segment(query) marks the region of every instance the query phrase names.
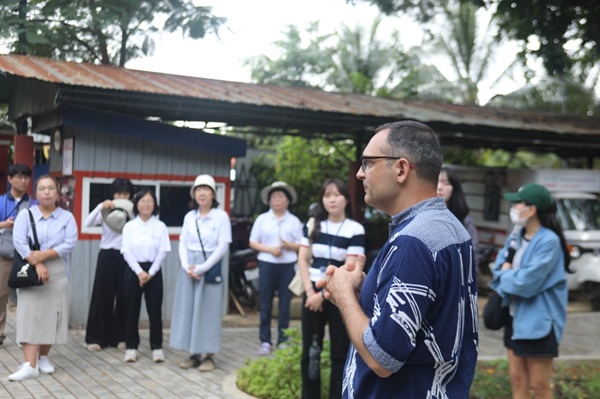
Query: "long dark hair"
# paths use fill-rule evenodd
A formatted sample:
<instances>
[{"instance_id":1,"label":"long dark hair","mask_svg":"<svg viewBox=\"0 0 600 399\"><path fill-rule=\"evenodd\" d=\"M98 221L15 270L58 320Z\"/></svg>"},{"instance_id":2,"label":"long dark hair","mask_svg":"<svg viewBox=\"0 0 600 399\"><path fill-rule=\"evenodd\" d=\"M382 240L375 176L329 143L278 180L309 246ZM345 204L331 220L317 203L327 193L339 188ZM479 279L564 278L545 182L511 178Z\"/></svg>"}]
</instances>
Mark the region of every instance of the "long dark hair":
<instances>
[{"instance_id":1,"label":"long dark hair","mask_svg":"<svg viewBox=\"0 0 600 399\"><path fill-rule=\"evenodd\" d=\"M321 221L328 219L328 214L323 204L323 200L327 187L332 184L336 186L340 194L344 196L348 202L345 209L345 214L348 219L351 215L350 198L349 191L345 184L338 178L328 178L323 184L320 191L319 201L314 212L314 227L309 237L310 242L314 242L320 233L321 232L320 225Z\"/></svg>"},{"instance_id":2,"label":"long dark hair","mask_svg":"<svg viewBox=\"0 0 600 399\"><path fill-rule=\"evenodd\" d=\"M447 207L464 226L464 221L465 217L469 214L469 208L466 202L465 196L462 187L462 185L456 173L452 168L442 167L441 172L445 172L448 180L451 185L453 189L452 193L450 197L447 202Z\"/></svg>"},{"instance_id":3,"label":"long dark hair","mask_svg":"<svg viewBox=\"0 0 600 399\"><path fill-rule=\"evenodd\" d=\"M567 246L566 240L564 236L563 230L560 224L556 215L557 209L556 204L553 200L551 207L544 211L538 209L537 212L538 219L540 220L541 225L551 230L558 235L560 240L564 258L564 264L565 270L569 273L573 273L569 267L571 260L570 252Z\"/></svg>"}]
</instances>

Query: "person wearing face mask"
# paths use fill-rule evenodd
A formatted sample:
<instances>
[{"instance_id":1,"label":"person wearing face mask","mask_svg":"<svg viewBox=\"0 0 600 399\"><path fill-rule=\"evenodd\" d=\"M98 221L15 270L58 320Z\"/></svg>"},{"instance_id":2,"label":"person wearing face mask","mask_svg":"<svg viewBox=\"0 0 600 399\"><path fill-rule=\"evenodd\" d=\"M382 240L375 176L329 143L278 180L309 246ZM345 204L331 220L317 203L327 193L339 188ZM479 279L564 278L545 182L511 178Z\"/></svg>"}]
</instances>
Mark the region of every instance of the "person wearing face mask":
<instances>
[{"instance_id":1,"label":"person wearing face mask","mask_svg":"<svg viewBox=\"0 0 600 399\"><path fill-rule=\"evenodd\" d=\"M489 286L503 298L503 304L508 304L510 317L504 331L504 344L507 349L510 378L513 398L533 397L538 398L552 398L550 383L553 367L553 358L558 356L558 348L566 321L568 294L566 274L569 270L570 256L562 230L556 216L556 206L548 190L541 185L530 183L520 188L517 192L504 194L504 198L513 203L509 214L515 228L502 250L498 254L493 272L494 277Z\"/></svg>"}]
</instances>

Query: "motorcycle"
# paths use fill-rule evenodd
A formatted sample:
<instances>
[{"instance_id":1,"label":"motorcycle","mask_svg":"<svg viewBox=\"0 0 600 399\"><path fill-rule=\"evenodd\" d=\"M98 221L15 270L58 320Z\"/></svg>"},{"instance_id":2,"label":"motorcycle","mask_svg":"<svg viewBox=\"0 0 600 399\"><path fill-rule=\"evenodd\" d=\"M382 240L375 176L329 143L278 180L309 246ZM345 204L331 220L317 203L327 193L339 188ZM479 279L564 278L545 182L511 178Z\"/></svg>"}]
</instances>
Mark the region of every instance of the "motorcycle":
<instances>
[{"instance_id":1,"label":"motorcycle","mask_svg":"<svg viewBox=\"0 0 600 399\"><path fill-rule=\"evenodd\" d=\"M229 283L230 297L235 306L240 313L245 316L246 313L244 307L254 310L258 310L258 282L259 274L257 254L253 249L247 248L233 251L230 256L229 275Z\"/></svg>"}]
</instances>

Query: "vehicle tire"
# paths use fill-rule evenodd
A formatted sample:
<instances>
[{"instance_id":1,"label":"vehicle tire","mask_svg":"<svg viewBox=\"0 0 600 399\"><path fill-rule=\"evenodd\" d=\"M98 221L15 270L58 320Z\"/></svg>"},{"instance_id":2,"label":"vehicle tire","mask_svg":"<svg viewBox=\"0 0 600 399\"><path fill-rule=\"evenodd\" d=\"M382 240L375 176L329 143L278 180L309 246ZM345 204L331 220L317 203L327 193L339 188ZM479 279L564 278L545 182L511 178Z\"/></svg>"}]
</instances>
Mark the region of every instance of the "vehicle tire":
<instances>
[{"instance_id":1,"label":"vehicle tire","mask_svg":"<svg viewBox=\"0 0 600 399\"><path fill-rule=\"evenodd\" d=\"M258 304L258 293L253 284L249 282L244 279L239 281L240 287L239 293L237 296L238 301L242 304L256 311Z\"/></svg>"},{"instance_id":2,"label":"vehicle tire","mask_svg":"<svg viewBox=\"0 0 600 399\"><path fill-rule=\"evenodd\" d=\"M585 296L590 302L592 311L600 311L600 283L594 282L585 282L583 285L583 292Z\"/></svg>"}]
</instances>

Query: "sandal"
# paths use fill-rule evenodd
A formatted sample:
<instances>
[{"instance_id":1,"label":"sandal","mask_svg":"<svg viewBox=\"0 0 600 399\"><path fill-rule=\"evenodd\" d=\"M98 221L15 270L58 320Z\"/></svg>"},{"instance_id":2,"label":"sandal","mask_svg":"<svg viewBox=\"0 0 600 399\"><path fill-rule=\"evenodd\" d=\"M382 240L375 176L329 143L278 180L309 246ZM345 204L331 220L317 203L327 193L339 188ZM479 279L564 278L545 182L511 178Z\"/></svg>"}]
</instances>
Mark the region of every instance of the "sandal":
<instances>
[{"instance_id":1,"label":"sandal","mask_svg":"<svg viewBox=\"0 0 600 399\"><path fill-rule=\"evenodd\" d=\"M214 370L216 366L213 358L211 357L206 357L206 358L202 360L198 369L201 372L209 372Z\"/></svg>"}]
</instances>

